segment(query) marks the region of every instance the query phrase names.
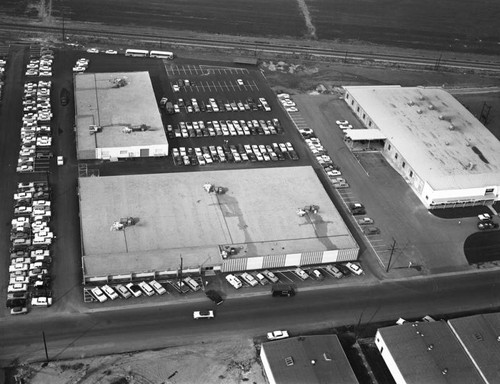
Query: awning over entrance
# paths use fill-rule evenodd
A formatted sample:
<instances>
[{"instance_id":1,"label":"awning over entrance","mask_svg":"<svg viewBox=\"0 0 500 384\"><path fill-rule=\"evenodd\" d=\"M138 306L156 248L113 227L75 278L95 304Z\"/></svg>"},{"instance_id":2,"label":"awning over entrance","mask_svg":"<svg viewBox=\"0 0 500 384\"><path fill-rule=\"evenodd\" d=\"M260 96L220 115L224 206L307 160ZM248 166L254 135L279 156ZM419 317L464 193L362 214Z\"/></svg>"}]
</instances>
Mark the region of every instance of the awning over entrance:
<instances>
[{"instance_id":1,"label":"awning over entrance","mask_svg":"<svg viewBox=\"0 0 500 384\"><path fill-rule=\"evenodd\" d=\"M380 130L376 129L348 129L344 131L346 137L354 141L364 141L383 140L388 139Z\"/></svg>"}]
</instances>

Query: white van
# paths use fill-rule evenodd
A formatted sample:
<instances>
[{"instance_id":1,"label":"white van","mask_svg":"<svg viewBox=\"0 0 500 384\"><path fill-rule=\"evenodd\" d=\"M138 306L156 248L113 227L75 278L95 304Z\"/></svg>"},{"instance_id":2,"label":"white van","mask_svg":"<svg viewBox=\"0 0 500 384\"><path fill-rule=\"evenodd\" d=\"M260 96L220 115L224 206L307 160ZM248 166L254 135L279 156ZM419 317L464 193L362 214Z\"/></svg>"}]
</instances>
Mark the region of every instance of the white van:
<instances>
[{"instance_id":1,"label":"white van","mask_svg":"<svg viewBox=\"0 0 500 384\"><path fill-rule=\"evenodd\" d=\"M195 280L190 277L186 277L182 280L194 291L197 291L202 288L201 287L199 283Z\"/></svg>"}]
</instances>

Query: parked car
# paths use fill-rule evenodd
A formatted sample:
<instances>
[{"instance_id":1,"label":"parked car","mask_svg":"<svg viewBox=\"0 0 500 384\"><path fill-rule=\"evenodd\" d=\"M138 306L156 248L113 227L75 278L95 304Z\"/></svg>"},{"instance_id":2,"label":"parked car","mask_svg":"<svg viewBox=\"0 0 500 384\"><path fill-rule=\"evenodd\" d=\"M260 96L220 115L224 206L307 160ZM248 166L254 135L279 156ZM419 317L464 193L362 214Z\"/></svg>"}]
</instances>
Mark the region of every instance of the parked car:
<instances>
[{"instance_id":1,"label":"parked car","mask_svg":"<svg viewBox=\"0 0 500 384\"><path fill-rule=\"evenodd\" d=\"M240 280L235 276L231 274L229 274L226 276L226 280L236 289L238 289L242 287L242 284Z\"/></svg>"},{"instance_id":2,"label":"parked car","mask_svg":"<svg viewBox=\"0 0 500 384\"><path fill-rule=\"evenodd\" d=\"M102 291L112 300L114 300L118 298L118 295L114 289L108 285L104 285L102 288Z\"/></svg>"},{"instance_id":3,"label":"parked car","mask_svg":"<svg viewBox=\"0 0 500 384\"><path fill-rule=\"evenodd\" d=\"M158 295L162 295L166 293L167 292L165 288L158 282L156 280L152 280L149 284L155 291Z\"/></svg>"},{"instance_id":4,"label":"parked car","mask_svg":"<svg viewBox=\"0 0 500 384\"><path fill-rule=\"evenodd\" d=\"M102 303L106 301L107 301L108 298L107 297L99 287L95 287L91 289L91 292L96 299L100 302Z\"/></svg>"},{"instance_id":5,"label":"parked car","mask_svg":"<svg viewBox=\"0 0 500 384\"><path fill-rule=\"evenodd\" d=\"M268 270L264 270L263 272L262 270L262 274L273 283L278 283L279 281L278 277L272 272Z\"/></svg>"},{"instance_id":6,"label":"parked car","mask_svg":"<svg viewBox=\"0 0 500 384\"><path fill-rule=\"evenodd\" d=\"M303 280L305 280L310 277L309 276L304 270L299 267L297 267L294 271L294 273L298 276Z\"/></svg>"},{"instance_id":7,"label":"parked car","mask_svg":"<svg viewBox=\"0 0 500 384\"><path fill-rule=\"evenodd\" d=\"M481 230L494 229L498 227L498 224L494 222L491 220L481 220L483 221L479 221L477 224L478 229Z\"/></svg>"},{"instance_id":8,"label":"parked car","mask_svg":"<svg viewBox=\"0 0 500 384\"><path fill-rule=\"evenodd\" d=\"M364 227L363 232L367 235L373 235L380 234L380 229L377 227L374 226Z\"/></svg>"},{"instance_id":9,"label":"parked car","mask_svg":"<svg viewBox=\"0 0 500 384\"><path fill-rule=\"evenodd\" d=\"M335 266L331 265L324 266L326 270L333 274L333 276L339 279L343 277L344 276L342 272Z\"/></svg>"},{"instance_id":10,"label":"parked car","mask_svg":"<svg viewBox=\"0 0 500 384\"><path fill-rule=\"evenodd\" d=\"M211 319L215 318L215 314L213 310L203 310L201 311L194 311L193 314L193 318L196 319Z\"/></svg>"},{"instance_id":11,"label":"parked car","mask_svg":"<svg viewBox=\"0 0 500 384\"><path fill-rule=\"evenodd\" d=\"M50 297L34 297L33 299L32 297L31 304L33 306L39 306L48 307L52 305L52 298Z\"/></svg>"},{"instance_id":12,"label":"parked car","mask_svg":"<svg viewBox=\"0 0 500 384\"><path fill-rule=\"evenodd\" d=\"M119 284L114 287L117 292L124 298L126 299L130 298L132 294L131 293L124 285L120 284Z\"/></svg>"},{"instance_id":13,"label":"parked car","mask_svg":"<svg viewBox=\"0 0 500 384\"><path fill-rule=\"evenodd\" d=\"M312 272L312 276L319 280L323 280L324 278L324 277L318 269L314 269Z\"/></svg>"},{"instance_id":14,"label":"parked car","mask_svg":"<svg viewBox=\"0 0 500 384\"><path fill-rule=\"evenodd\" d=\"M355 215L362 215L366 214L366 211L364 206L360 203L351 203L349 206L349 208L352 214Z\"/></svg>"},{"instance_id":15,"label":"parked car","mask_svg":"<svg viewBox=\"0 0 500 384\"><path fill-rule=\"evenodd\" d=\"M138 284L138 285L143 292L148 296L152 296L156 293L155 292L153 289L147 282L143 281Z\"/></svg>"},{"instance_id":16,"label":"parked car","mask_svg":"<svg viewBox=\"0 0 500 384\"><path fill-rule=\"evenodd\" d=\"M374 223L374 220L368 217L363 217L365 218L358 219L357 221L359 225L369 225Z\"/></svg>"},{"instance_id":17,"label":"parked car","mask_svg":"<svg viewBox=\"0 0 500 384\"><path fill-rule=\"evenodd\" d=\"M275 330L277 331L268 332L267 335L267 339L270 340L275 340L284 339L289 337L289 335L288 331L284 330Z\"/></svg>"},{"instance_id":18,"label":"parked car","mask_svg":"<svg viewBox=\"0 0 500 384\"><path fill-rule=\"evenodd\" d=\"M22 306L19 306L11 308L10 314L13 315L19 315L28 313L27 307Z\"/></svg>"},{"instance_id":19,"label":"parked car","mask_svg":"<svg viewBox=\"0 0 500 384\"><path fill-rule=\"evenodd\" d=\"M347 262L345 265L350 271L357 275L362 275L363 273L363 271L359 265L355 263L351 262Z\"/></svg>"},{"instance_id":20,"label":"parked car","mask_svg":"<svg viewBox=\"0 0 500 384\"><path fill-rule=\"evenodd\" d=\"M255 276L256 280L262 285L266 285L270 283L269 282L266 278L263 273L259 273L255 274Z\"/></svg>"},{"instance_id":21,"label":"parked car","mask_svg":"<svg viewBox=\"0 0 500 384\"><path fill-rule=\"evenodd\" d=\"M241 278L247 283L252 286L256 286L258 283L258 282L253 276L246 272L241 274Z\"/></svg>"},{"instance_id":22,"label":"parked car","mask_svg":"<svg viewBox=\"0 0 500 384\"><path fill-rule=\"evenodd\" d=\"M133 283L128 283L126 286L127 290L128 288L130 292L134 297L139 297L142 295L142 291L138 286Z\"/></svg>"}]
</instances>

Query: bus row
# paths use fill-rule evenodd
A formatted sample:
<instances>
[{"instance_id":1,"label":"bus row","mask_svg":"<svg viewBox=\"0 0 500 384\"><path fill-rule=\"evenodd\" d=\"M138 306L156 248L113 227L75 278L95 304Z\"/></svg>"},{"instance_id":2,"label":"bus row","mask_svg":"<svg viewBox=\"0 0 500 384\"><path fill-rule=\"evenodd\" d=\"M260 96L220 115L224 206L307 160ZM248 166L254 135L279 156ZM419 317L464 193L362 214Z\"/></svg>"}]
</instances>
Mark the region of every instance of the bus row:
<instances>
[{"instance_id":1,"label":"bus row","mask_svg":"<svg viewBox=\"0 0 500 384\"><path fill-rule=\"evenodd\" d=\"M127 49L125 52L125 56L138 57L148 57L155 58L172 59L175 57L174 56L173 52L163 51L154 50L148 51L150 50L132 49Z\"/></svg>"}]
</instances>

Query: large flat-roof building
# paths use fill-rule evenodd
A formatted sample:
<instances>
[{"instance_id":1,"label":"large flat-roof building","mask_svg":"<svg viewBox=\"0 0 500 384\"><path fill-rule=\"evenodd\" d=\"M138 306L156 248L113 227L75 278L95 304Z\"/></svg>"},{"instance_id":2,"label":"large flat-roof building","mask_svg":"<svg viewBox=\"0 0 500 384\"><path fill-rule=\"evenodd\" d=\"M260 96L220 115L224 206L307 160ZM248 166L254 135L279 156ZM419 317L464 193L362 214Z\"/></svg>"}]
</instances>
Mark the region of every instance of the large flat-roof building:
<instances>
[{"instance_id":1,"label":"large flat-roof building","mask_svg":"<svg viewBox=\"0 0 500 384\"><path fill-rule=\"evenodd\" d=\"M358 382L337 336L333 335L315 335L313 336L302 336L265 343L261 345L260 356L267 379L272 384L314 384L318 383L357 384Z\"/></svg>"},{"instance_id":2,"label":"large flat-roof building","mask_svg":"<svg viewBox=\"0 0 500 384\"><path fill-rule=\"evenodd\" d=\"M74 81L75 87L75 116L77 143L77 159L82 160L94 159L113 160L122 158L168 156L168 143L148 72L127 72L125 73L84 73L75 75Z\"/></svg>"},{"instance_id":3,"label":"large flat-roof building","mask_svg":"<svg viewBox=\"0 0 500 384\"><path fill-rule=\"evenodd\" d=\"M446 322L428 322L406 323L378 329L375 338L375 343L392 375L397 384L420 384L424 383L435 384L441 383L466 384L482 384L486 383L476 369L474 365L465 352L460 343Z\"/></svg>"},{"instance_id":4,"label":"large flat-roof building","mask_svg":"<svg viewBox=\"0 0 500 384\"><path fill-rule=\"evenodd\" d=\"M359 247L310 166L175 173L79 178L79 191L82 240L82 259L85 282L111 279L115 276L130 276L134 274L166 275L178 273L181 255L185 271L197 271L213 269L225 272L317 264L358 259ZM109 231L114 222L127 217L133 217L137 223L121 231ZM223 187L225 194L207 193L203 186L207 183ZM300 217L297 213L297 208L319 205L319 213L308 212Z\"/></svg>"},{"instance_id":5,"label":"large flat-roof building","mask_svg":"<svg viewBox=\"0 0 500 384\"><path fill-rule=\"evenodd\" d=\"M499 200L500 186L500 143L493 134L450 94L441 89L431 88L388 86L345 86L345 101L365 126L369 129L379 129L382 134L378 139L383 138L385 142L382 153L391 165L404 177L427 208L448 207L487 204Z\"/></svg>"}]
</instances>

